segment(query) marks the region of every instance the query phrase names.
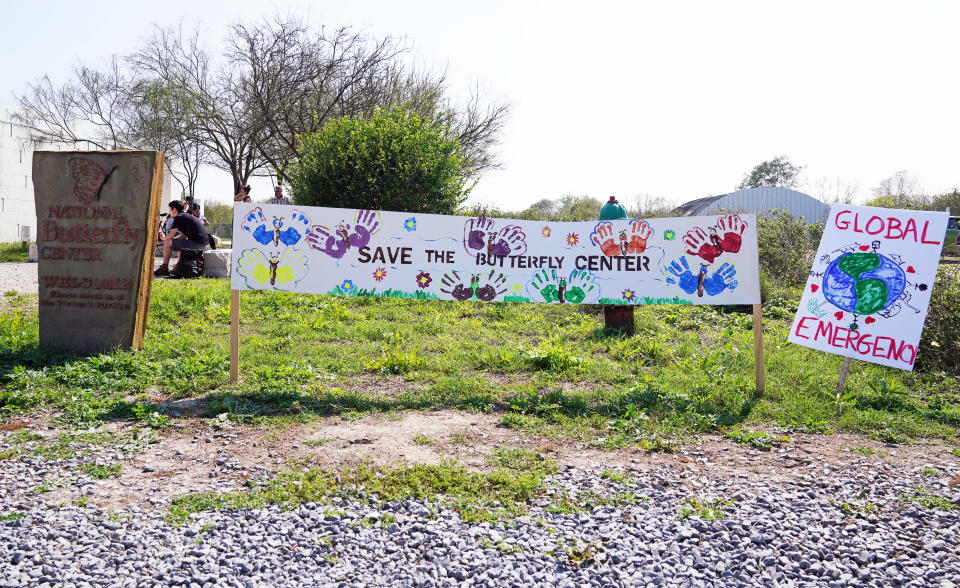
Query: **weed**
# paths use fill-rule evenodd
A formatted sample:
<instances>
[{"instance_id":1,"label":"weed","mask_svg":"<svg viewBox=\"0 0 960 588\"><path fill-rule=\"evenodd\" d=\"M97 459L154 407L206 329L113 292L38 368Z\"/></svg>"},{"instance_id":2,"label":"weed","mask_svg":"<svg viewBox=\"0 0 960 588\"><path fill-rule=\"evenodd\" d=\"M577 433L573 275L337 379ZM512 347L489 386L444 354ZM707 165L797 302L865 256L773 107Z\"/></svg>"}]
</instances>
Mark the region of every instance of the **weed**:
<instances>
[{"instance_id":1,"label":"weed","mask_svg":"<svg viewBox=\"0 0 960 588\"><path fill-rule=\"evenodd\" d=\"M857 453L866 457L876 455L879 457L884 457L887 453L870 446L861 445L857 446L851 446L845 445L840 448Z\"/></svg>"},{"instance_id":2,"label":"weed","mask_svg":"<svg viewBox=\"0 0 960 588\"><path fill-rule=\"evenodd\" d=\"M79 507L86 507L88 503L89 499L87 496L83 496L81 497L75 501L75 505Z\"/></svg>"},{"instance_id":3,"label":"weed","mask_svg":"<svg viewBox=\"0 0 960 588\"><path fill-rule=\"evenodd\" d=\"M786 443L791 440L787 437L774 437L765 432L746 429L741 429L736 427L732 429L721 429L721 433L730 439L740 444L746 443L755 448L764 451L769 451L775 445Z\"/></svg>"},{"instance_id":4,"label":"weed","mask_svg":"<svg viewBox=\"0 0 960 588\"><path fill-rule=\"evenodd\" d=\"M416 444L426 446L431 446L435 444L435 440L429 437L422 434L418 434L413 437L412 441Z\"/></svg>"},{"instance_id":5,"label":"weed","mask_svg":"<svg viewBox=\"0 0 960 588\"><path fill-rule=\"evenodd\" d=\"M930 467L919 468L918 472L925 475L938 475L939 471L937 469Z\"/></svg>"},{"instance_id":6,"label":"weed","mask_svg":"<svg viewBox=\"0 0 960 588\"><path fill-rule=\"evenodd\" d=\"M546 475L557 472L556 463L532 452L520 450L501 450L490 456L490 462L498 466L495 471L484 474L469 471L454 461L446 460L437 465L400 462L390 467L373 466L368 461L334 472L314 468L289 471L248 492L217 493L208 492L183 496L172 500L168 520L178 524L186 521L190 513L208 510L225 510L255 508L270 504L293 507L304 502L321 502L336 496L355 498L361 495L371 500L389 502L405 499L429 500L434 499L447 499L467 522L492 521L505 517L517 516L525 511L525 503L537 493Z\"/></svg>"},{"instance_id":7,"label":"weed","mask_svg":"<svg viewBox=\"0 0 960 588\"><path fill-rule=\"evenodd\" d=\"M463 446L472 446L473 442L465 436L461 434L455 434L450 437L450 442L452 445Z\"/></svg>"},{"instance_id":8,"label":"weed","mask_svg":"<svg viewBox=\"0 0 960 588\"><path fill-rule=\"evenodd\" d=\"M622 484L627 482L629 478L629 474L625 472L619 472L614 470L604 469L601 473L601 478L609 480L618 483Z\"/></svg>"},{"instance_id":9,"label":"weed","mask_svg":"<svg viewBox=\"0 0 960 588\"><path fill-rule=\"evenodd\" d=\"M304 445L311 447L318 447L324 445L331 440L330 438L322 437L321 438L311 439L307 439L303 440Z\"/></svg>"},{"instance_id":10,"label":"weed","mask_svg":"<svg viewBox=\"0 0 960 588\"><path fill-rule=\"evenodd\" d=\"M95 479L103 480L113 477L119 477L121 472L122 467L121 464L114 464L102 466L91 463L81 465L80 470Z\"/></svg>"},{"instance_id":11,"label":"weed","mask_svg":"<svg viewBox=\"0 0 960 588\"><path fill-rule=\"evenodd\" d=\"M694 515L706 521L718 521L724 518L725 514L723 509L732 505L734 501L717 498L710 500L695 497L689 497L684 499L677 515L677 520L684 520Z\"/></svg>"},{"instance_id":12,"label":"weed","mask_svg":"<svg viewBox=\"0 0 960 588\"><path fill-rule=\"evenodd\" d=\"M919 488L914 488L913 494L903 491L898 491L901 501L915 503L925 508L948 511L954 510L960 508L960 504L952 501L948 498L934 494L926 490Z\"/></svg>"},{"instance_id":13,"label":"weed","mask_svg":"<svg viewBox=\"0 0 960 588\"><path fill-rule=\"evenodd\" d=\"M960 457L960 449L956 448L952 448L954 449L949 450L949 453L957 457Z\"/></svg>"},{"instance_id":14,"label":"weed","mask_svg":"<svg viewBox=\"0 0 960 588\"><path fill-rule=\"evenodd\" d=\"M12 521L17 520L26 516L26 512L13 512L6 514L0 514L0 522Z\"/></svg>"},{"instance_id":15,"label":"weed","mask_svg":"<svg viewBox=\"0 0 960 588\"><path fill-rule=\"evenodd\" d=\"M169 417L159 411L155 405L146 405L139 403L131 408L132 413L136 419L143 422L149 427L155 429L162 429L169 426Z\"/></svg>"}]
</instances>

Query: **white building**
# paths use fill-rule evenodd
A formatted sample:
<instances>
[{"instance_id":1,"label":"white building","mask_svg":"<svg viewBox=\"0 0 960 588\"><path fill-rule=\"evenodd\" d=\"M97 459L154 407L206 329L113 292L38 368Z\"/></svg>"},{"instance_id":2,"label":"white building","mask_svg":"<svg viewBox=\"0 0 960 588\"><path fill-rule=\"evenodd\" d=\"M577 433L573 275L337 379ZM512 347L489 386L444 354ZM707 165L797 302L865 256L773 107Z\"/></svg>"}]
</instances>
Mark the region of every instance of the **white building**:
<instances>
[{"instance_id":1,"label":"white building","mask_svg":"<svg viewBox=\"0 0 960 588\"><path fill-rule=\"evenodd\" d=\"M34 204L34 190L31 177L33 147L29 139L29 132L26 128L11 121L8 108L0 104L0 242L20 241L24 230L30 231L28 239L32 241L36 239L37 219Z\"/></svg>"}]
</instances>

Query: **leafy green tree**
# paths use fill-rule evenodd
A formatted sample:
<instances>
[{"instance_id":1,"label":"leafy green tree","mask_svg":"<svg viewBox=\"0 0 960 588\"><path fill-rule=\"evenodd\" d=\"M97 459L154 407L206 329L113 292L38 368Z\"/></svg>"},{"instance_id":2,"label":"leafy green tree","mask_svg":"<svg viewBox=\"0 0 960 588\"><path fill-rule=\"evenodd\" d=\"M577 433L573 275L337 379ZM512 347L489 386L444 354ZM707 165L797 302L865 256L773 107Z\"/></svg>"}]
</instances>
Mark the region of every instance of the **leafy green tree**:
<instances>
[{"instance_id":1,"label":"leafy green tree","mask_svg":"<svg viewBox=\"0 0 960 588\"><path fill-rule=\"evenodd\" d=\"M465 199L474 184L470 183L463 168L463 156L460 144L444 124L427 118L401 107L389 109L376 109L371 116L346 117L329 121L317 132L301 136L299 145L300 159L288 170L295 203L303 205L404 211L443 214L452 214Z\"/></svg>"},{"instance_id":2,"label":"leafy green tree","mask_svg":"<svg viewBox=\"0 0 960 588\"><path fill-rule=\"evenodd\" d=\"M803 167L792 164L784 154L771 160L765 161L754 167L749 173L745 175L743 181L736 187L740 189L763 187L778 187L793 188L799 183Z\"/></svg>"}]
</instances>

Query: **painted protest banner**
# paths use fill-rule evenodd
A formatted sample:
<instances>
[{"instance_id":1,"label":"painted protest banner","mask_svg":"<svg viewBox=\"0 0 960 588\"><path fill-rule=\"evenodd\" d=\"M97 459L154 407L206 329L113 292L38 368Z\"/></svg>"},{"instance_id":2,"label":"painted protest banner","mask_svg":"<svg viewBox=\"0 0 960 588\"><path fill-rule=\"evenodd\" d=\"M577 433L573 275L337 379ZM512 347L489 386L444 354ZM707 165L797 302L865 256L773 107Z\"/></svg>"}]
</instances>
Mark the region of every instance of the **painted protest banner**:
<instances>
[{"instance_id":1,"label":"painted protest banner","mask_svg":"<svg viewBox=\"0 0 960 588\"><path fill-rule=\"evenodd\" d=\"M153 251L156 244L162 183L163 154L152 151L38 152L33 156L33 174L38 222L39 340L41 346L61 348L81 353L94 353L118 348L138 348L142 343L146 326L153 267Z\"/></svg>"},{"instance_id":2,"label":"painted protest banner","mask_svg":"<svg viewBox=\"0 0 960 588\"><path fill-rule=\"evenodd\" d=\"M234 215L232 289L456 300L589 304L755 304L760 302L756 223L755 215L736 215L579 222L550 222L260 204L236 205Z\"/></svg>"},{"instance_id":3,"label":"painted protest banner","mask_svg":"<svg viewBox=\"0 0 960 588\"><path fill-rule=\"evenodd\" d=\"M912 211L842 205L833 205L788 340L794 343L847 357L912 371L918 350L921 333L930 299L948 218L946 213Z\"/></svg>"}]
</instances>

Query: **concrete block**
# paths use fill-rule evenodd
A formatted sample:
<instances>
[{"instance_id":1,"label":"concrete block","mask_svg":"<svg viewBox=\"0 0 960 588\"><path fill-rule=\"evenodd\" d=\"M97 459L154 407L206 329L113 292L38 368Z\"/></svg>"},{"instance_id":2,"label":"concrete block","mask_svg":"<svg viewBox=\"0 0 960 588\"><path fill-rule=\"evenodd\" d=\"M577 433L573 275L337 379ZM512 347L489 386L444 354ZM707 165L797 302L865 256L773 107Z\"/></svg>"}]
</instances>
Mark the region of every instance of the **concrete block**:
<instances>
[{"instance_id":1,"label":"concrete block","mask_svg":"<svg viewBox=\"0 0 960 588\"><path fill-rule=\"evenodd\" d=\"M232 253L231 249L204 250L204 277L225 278L230 277L231 267Z\"/></svg>"}]
</instances>

